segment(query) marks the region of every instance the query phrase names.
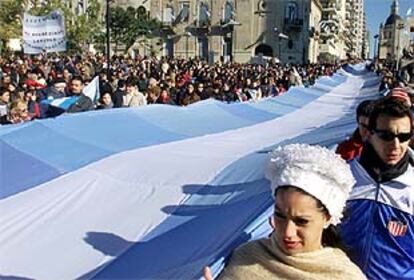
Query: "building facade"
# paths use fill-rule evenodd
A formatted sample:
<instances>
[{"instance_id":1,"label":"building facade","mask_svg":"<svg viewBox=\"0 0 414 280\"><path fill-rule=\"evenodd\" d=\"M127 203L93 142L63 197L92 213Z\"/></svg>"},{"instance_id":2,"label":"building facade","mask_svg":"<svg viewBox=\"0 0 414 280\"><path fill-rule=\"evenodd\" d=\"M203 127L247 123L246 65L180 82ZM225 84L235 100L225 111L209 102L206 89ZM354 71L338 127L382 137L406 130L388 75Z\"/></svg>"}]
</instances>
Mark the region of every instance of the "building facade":
<instances>
[{"instance_id":1,"label":"building facade","mask_svg":"<svg viewBox=\"0 0 414 280\"><path fill-rule=\"evenodd\" d=\"M248 62L253 56L278 57L282 62L297 63L316 62L319 55L319 25L322 15L322 7L319 0L282 0L278 1L262 0L195 0L191 1L175 0L161 0L159 1L151 1L151 15L156 16L162 20L164 27L160 34L164 42L164 55L170 55L186 57L198 56L207 59L211 62L219 60L233 60L241 62Z\"/></svg>"},{"instance_id":2,"label":"building facade","mask_svg":"<svg viewBox=\"0 0 414 280\"><path fill-rule=\"evenodd\" d=\"M131 7L141 9L163 23L163 27L159 30L155 30L151 47L145 46L133 46L141 54L149 54L154 52L158 55L190 58L196 56L212 62L233 60L239 62L248 62L253 57L274 57L285 63L301 63L334 62L351 57L366 57L367 48L367 35L364 8L364 0L111 0L110 6ZM75 14L83 14L87 8L89 0L67 0ZM103 23L106 10L106 0L101 0Z\"/></svg>"},{"instance_id":3,"label":"building facade","mask_svg":"<svg viewBox=\"0 0 414 280\"><path fill-rule=\"evenodd\" d=\"M352 57L359 58L363 58L363 53L364 43L366 35L366 25L364 9L364 0L346 0L345 25L345 50L348 55Z\"/></svg>"},{"instance_id":4,"label":"building facade","mask_svg":"<svg viewBox=\"0 0 414 280\"><path fill-rule=\"evenodd\" d=\"M381 24L380 27L378 49L378 56L380 60L385 60L389 62L399 61L402 56L403 49L408 49L410 44L410 38L409 25L399 14L399 5L398 0L394 0L391 6L391 12L384 24Z\"/></svg>"}]
</instances>

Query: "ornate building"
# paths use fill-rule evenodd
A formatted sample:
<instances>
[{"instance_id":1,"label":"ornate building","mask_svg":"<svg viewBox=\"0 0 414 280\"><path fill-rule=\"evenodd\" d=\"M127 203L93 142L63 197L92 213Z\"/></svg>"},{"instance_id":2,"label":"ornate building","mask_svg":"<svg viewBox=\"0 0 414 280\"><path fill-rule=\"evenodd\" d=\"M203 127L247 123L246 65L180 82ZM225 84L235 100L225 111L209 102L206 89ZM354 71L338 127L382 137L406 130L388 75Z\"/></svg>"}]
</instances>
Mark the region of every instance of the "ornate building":
<instances>
[{"instance_id":1,"label":"ornate building","mask_svg":"<svg viewBox=\"0 0 414 280\"><path fill-rule=\"evenodd\" d=\"M280 59L283 63L334 62L345 58L349 55L355 57L362 57L367 51L366 28L364 11L364 0L112 0L111 5L139 7L149 12L151 17L155 17L163 23L163 27L153 33L157 39L153 40L153 47L151 51L156 50L158 55L171 56L192 57L196 56L206 59L211 63L220 59L225 61L230 60L245 62L256 56L273 57ZM78 5L89 0L71 0L77 9L88 5ZM140 53L148 54L148 49L139 48Z\"/></svg>"},{"instance_id":2,"label":"ornate building","mask_svg":"<svg viewBox=\"0 0 414 280\"><path fill-rule=\"evenodd\" d=\"M347 36L345 32L346 16L346 1L336 0L321 0L323 11L322 19L320 23L321 30L320 51L320 55L319 60L322 62L334 62L345 58L346 54L345 50L346 46L345 41Z\"/></svg>"},{"instance_id":3,"label":"ornate building","mask_svg":"<svg viewBox=\"0 0 414 280\"><path fill-rule=\"evenodd\" d=\"M164 55L191 57L195 55L207 59L211 62L221 59L225 60L232 59L236 61L245 62L250 60L252 56L260 55L279 58L284 62L297 63L316 62L319 54L318 34L322 8L318 0L282 0L278 1L262 0L195 0L191 1L175 0L151 1L151 15L155 15L163 21L164 27L159 34L164 40Z\"/></svg>"},{"instance_id":4,"label":"ornate building","mask_svg":"<svg viewBox=\"0 0 414 280\"><path fill-rule=\"evenodd\" d=\"M391 6L391 12L385 23L380 25L379 40L379 52L378 50L379 59L387 60L390 62L395 61L399 61L402 55L403 49L408 47L410 43L409 33L407 30L409 27L405 20L399 15L399 5L398 0L394 0Z\"/></svg>"}]
</instances>

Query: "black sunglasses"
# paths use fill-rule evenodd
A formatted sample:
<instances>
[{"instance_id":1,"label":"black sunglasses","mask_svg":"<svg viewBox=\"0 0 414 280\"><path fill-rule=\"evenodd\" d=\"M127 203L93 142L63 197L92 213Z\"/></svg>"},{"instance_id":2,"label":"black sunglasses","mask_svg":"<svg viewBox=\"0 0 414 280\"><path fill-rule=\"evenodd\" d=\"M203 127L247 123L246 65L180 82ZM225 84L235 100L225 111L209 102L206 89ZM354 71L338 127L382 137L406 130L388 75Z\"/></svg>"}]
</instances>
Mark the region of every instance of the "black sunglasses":
<instances>
[{"instance_id":1,"label":"black sunglasses","mask_svg":"<svg viewBox=\"0 0 414 280\"><path fill-rule=\"evenodd\" d=\"M405 142L410 140L412 136L412 132L407 133L403 133L395 134L392 132L387 130L383 130L375 129L372 131L381 139L388 142L391 141L392 141L396 138L398 138L400 142Z\"/></svg>"}]
</instances>

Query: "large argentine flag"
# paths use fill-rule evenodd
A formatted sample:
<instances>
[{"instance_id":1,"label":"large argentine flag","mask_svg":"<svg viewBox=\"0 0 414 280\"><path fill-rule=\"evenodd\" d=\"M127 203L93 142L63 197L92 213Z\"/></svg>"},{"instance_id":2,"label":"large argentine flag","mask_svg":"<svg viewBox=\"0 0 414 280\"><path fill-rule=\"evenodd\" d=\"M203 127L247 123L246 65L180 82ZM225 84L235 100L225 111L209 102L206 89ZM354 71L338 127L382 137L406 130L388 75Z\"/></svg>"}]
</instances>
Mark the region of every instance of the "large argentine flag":
<instances>
[{"instance_id":1,"label":"large argentine flag","mask_svg":"<svg viewBox=\"0 0 414 280\"><path fill-rule=\"evenodd\" d=\"M200 278L202 266L211 265L217 275L225 257L242 242L268 234L267 219L271 212L272 202L268 183L263 173L269 149L277 145L294 142L317 143L330 146L350 134L355 127L354 108L361 100L377 94L378 78L356 67L339 71L332 77L322 77L313 88L293 88L285 95L252 103L225 104L210 100L184 108L161 105L156 105L134 109L125 108L82 113L18 125L0 128L1 169L0 174L0 278L27 279L194 279Z\"/></svg>"}]
</instances>

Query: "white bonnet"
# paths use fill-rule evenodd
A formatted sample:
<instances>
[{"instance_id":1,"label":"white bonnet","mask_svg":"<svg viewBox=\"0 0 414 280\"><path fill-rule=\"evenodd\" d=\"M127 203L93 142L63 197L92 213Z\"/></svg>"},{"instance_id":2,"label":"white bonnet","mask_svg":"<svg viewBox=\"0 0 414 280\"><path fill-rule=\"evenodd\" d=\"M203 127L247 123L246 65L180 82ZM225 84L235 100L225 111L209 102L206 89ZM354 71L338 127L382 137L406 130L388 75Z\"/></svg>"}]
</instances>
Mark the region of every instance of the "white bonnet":
<instances>
[{"instance_id":1,"label":"white bonnet","mask_svg":"<svg viewBox=\"0 0 414 280\"><path fill-rule=\"evenodd\" d=\"M321 201L328 211L331 216L330 224L337 225L340 221L345 204L353 185L355 181L348 164L338 155L332 151L320 146L313 146L305 144L292 144L277 148L271 153L266 172L266 178L271 181L271 187L273 195L278 187L288 185L297 187L310 194Z\"/></svg>"}]
</instances>

